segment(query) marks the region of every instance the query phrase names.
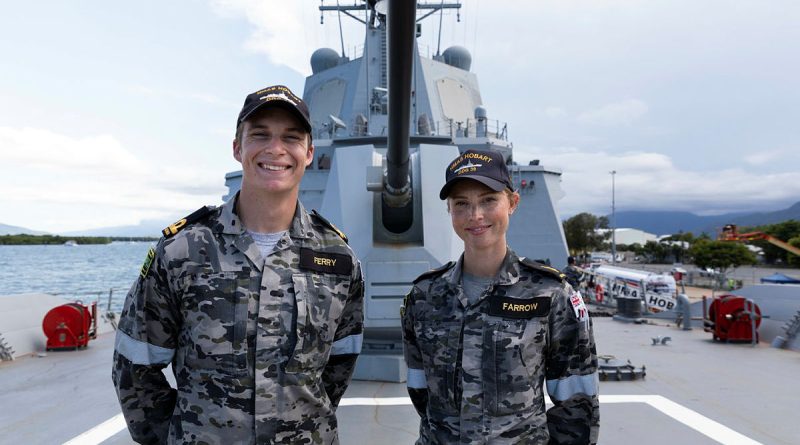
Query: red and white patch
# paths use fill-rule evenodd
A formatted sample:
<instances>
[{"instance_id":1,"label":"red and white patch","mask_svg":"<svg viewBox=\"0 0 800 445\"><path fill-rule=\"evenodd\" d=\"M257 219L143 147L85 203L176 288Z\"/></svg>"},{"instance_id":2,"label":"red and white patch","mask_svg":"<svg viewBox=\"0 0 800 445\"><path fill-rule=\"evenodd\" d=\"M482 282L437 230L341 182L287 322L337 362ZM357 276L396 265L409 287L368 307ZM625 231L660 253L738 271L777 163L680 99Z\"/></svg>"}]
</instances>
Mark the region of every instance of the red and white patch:
<instances>
[{"instance_id":1,"label":"red and white patch","mask_svg":"<svg viewBox=\"0 0 800 445\"><path fill-rule=\"evenodd\" d=\"M588 322L589 318L589 313L587 308L581 296L578 292L573 292L570 297L570 301L571 303L577 319L583 322Z\"/></svg>"}]
</instances>

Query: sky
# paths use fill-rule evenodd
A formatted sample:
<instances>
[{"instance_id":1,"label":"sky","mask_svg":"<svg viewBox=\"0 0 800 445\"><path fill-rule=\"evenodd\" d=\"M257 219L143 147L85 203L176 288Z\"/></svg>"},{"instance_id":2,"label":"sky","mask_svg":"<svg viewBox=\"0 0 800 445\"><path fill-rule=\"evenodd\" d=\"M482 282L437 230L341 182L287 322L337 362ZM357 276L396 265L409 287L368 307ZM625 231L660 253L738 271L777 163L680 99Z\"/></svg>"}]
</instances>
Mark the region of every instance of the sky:
<instances>
[{"instance_id":1,"label":"sky","mask_svg":"<svg viewBox=\"0 0 800 445\"><path fill-rule=\"evenodd\" d=\"M441 48L459 44L470 51L489 118L506 122L518 163L539 159L544 167L561 170L564 197L558 204L563 217L586 211L600 215L611 212L613 170L616 210L680 210L703 214L779 210L800 200L800 3L793 0L614 0L574 1L462 0L460 13L446 12L442 19ZM205 204L219 204L226 193L224 175L239 168L230 151L236 118L246 94L271 84L282 83L301 94L312 51L323 46L341 50L337 16L327 12L321 25L318 0L192 0L127 2L98 0L76 2L0 0L0 223L57 233L162 220L165 225ZM343 16L345 51L350 55L363 44L363 25ZM418 42L423 53L436 51L439 17L427 18Z\"/></svg>"}]
</instances>

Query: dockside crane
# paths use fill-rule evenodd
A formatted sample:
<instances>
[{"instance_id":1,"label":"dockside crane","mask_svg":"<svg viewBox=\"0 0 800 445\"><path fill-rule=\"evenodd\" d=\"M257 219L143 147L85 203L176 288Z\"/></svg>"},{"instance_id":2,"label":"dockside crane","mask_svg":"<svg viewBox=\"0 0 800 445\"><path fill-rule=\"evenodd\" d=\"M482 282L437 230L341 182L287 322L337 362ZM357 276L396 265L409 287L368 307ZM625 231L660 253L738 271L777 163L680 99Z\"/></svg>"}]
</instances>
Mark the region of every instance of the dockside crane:
<instances>
[{"instance_id":1,"label":"dockside crane","mask_svg":"<svg viewBox=\"0 0 800 445\"><path fill-rule=\"evenodd\" d=\"M726 224L723 228L718 237L718 240L723 241L730 241L745 242L757 240L764 240L789 252L800 257L800 248L795 247L777 238L765 233L758 231L743 233L739 233L736 224Z\"/></svg>"}]
</instances>

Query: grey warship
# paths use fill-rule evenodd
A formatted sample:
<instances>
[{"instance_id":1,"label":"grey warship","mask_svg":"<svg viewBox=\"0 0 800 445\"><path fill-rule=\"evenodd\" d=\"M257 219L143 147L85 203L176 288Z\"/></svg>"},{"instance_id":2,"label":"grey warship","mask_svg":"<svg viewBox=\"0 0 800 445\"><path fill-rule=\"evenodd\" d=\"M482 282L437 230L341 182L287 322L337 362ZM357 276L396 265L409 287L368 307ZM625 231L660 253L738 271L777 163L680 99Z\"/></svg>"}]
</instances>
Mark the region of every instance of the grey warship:
<instances>
[{"instance_id":1,"label":"grey warship","mask_svg":"<svg viewBox=\"0 0 800 445\"><path fill-rule=\"evenodd\" d=\"M315 63L323 62L306 84L306 99L317 109L335 97L338 108L315 114L317 158L303 181L303 204L320 210L348 233L369 274L367 320L374 349L391 349L399 301L409 281L420 271L450 259L460 250L452 236L444 207L435 195L442 183L444 164L473 143L502 151L513 164L512 148L501 125L481 127L474 112L481 102L479 97L453 111L441 98L461 97L447 88L477 85L474 75L445 61L419 57L412 45L414 98L428 90L425 120L412 113L417 99L409 100L408 179L412 212L387 210L383 193L386 189L403 190L403 183L385 182L384 173L403 171L390 165L404 160L388 154L391 129L388 88L366 81L367 75L382 77L377 59L367 67L324 50L315 54ZM640 443L670 445L677 443L749 445L797 443L800 427L796 421L798 398L795 382L800 362L796 351L772 348L763 343L756 346L714 343L702 329L680 330L664 320L635 325L592 317L599 353L611 360L613 355L648 367L646 380L601 382L601 445ZM0 444L41 443L92 444L132 444L109 378L114 335L101 333L85 350L25 356L0 364ZM341 444L415 444L420 419L407 396L405 384L354 380L337 409ZM556 216L555 202L560 194L558 173L536 166L512 166L523 197L524 214L513 217L509 242L521 253L560 266L566 253ZM0 298L0 332L30 319L35 329L43 313L58 301L58 297L24 295ZM367 38L393 33L393 27L380 17L380 5L371 2L354 6L348 12L365 9L368 16ZM339 87L339 96L321 93L340 84L347 73L360 82ZM343 112L374 100L375 108L361 113L367 119ZM43 335L30 335L35 351L44 351ZM445 3L419 7L422 16ZM228 174L229 187L237 188L237 173ZM651 344L652 338L672 337L668 344ZM390 353L371 362L391 364ZM435 74L446 80L439 89ZM449 57L467 53L452 49ZM458 121L453 113L467 109ZM406 38L413 42L414 30Z\"/></svg>"},{"instance_id":2,"label":"grey warship","mask_svg":"<svg viewBox=\"0 0 800 445\"><path fill-rule=\"evenodd\" d=\"M491 119L483 103L476 74L472 73L470 51L454 45L428 58L420 54L416 39L421 33L421 22L434 14L461 7L460 3L368 2L362 4L319 6L322 12L344 13L365 25L364 53L352 60L330 48L317 49L311 56L312 74L306 80L303 97L309 106L316 155L302 182L299 197L306 208L316 209L351 237L350 244L362 262L365 278L365 350L369 358L359 361L356 377L403 382L405 371L399 360L399 308L415 277L458 257L462 243L452 231L445 205L438 198L447 164L466 149L496 150L504 155L515 186L521 193L521 204L510 224L508 239L518 253L561 269L566 263L567 249L555 202L562 196L559 172L537 165L516 165L506 123ZM241 188L241 171L226 174L229 199ZM388 356L370 354L386 352Z\"/></svg>"}]
</instances>

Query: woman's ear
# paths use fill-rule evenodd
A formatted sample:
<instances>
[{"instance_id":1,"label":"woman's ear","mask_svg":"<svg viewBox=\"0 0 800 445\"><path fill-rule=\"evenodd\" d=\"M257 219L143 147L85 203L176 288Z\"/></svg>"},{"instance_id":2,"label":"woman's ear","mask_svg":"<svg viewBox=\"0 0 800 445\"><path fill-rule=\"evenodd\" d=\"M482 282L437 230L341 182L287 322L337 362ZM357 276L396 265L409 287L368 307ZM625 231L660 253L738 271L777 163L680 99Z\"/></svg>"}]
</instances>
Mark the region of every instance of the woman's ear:
<instances>
[{"instance_id":1,"label":"woman's ear","mask_svg":"<svg viewBox=\"0 0 800 445\"><path fill-rule=\"evenodd\" d=\"M519 204L520 198L520 196L518 192L513 192L513 194L509 197L510 201L510 205L509 214L510 216L515 211Z\"/></svg>"}]
</instances>

